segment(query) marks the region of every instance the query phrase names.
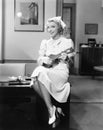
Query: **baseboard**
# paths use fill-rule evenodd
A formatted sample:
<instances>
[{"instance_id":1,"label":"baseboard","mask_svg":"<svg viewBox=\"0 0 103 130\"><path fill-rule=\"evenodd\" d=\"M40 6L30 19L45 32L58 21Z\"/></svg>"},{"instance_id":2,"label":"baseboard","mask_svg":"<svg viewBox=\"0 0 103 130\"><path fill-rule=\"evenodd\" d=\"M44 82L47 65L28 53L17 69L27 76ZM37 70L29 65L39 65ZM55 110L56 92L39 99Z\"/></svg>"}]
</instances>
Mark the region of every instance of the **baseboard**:
<instances>
[{"instance_id":1,"label":"baseboard","mask_svg":"<svg viewBox=\"0 0 103 130\"><path fill-rule=\"evenodd\" d=\"M103 100L95 100L97 99L93 100L87 100L81 101L73 99L70 99L70 103L78 103L91 104L101 104L99 103L103 104Z\"/></svg>"}]
</instances>

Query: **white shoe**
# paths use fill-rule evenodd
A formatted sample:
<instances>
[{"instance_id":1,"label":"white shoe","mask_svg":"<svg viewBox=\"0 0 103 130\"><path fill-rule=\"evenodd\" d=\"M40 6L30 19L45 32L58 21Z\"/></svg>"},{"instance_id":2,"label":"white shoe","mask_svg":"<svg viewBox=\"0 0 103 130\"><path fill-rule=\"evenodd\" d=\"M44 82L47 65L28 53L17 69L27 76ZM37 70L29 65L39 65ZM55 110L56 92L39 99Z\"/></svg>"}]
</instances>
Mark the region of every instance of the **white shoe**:
<instances>
[{"instance_id":1,"label":"white shoe","mask_svg":"<svg viewBox=\"0 0 103 130\"><path fill-rule=\"evenodd\" d=\"M60 115L65 116L65 115L60 107L59 108L58 106L57 111Z\"/></svg>"},{"instance_id":2,"label":"white shoe","mask_svg":"<svg viewBox=\"0 0 103 130\"><path fill-rule=\"evenodd\" d=\"M34 84L33 78L30 83L31 88Z\"/></svg>"},{"instance_id":3,"label":"white shoe","mask_svg":"<svg viewBox=\"0 0 103 130\"><path fill-rule=\"evenodd\" d=\"M56 111L56 107L54 105L52 108L52 113L51 111L52 115L53 116L49 117L48 125L49 123L49 125L52 124L56 119L56 114L55 116Z\"/></svg>"}]
</instances>

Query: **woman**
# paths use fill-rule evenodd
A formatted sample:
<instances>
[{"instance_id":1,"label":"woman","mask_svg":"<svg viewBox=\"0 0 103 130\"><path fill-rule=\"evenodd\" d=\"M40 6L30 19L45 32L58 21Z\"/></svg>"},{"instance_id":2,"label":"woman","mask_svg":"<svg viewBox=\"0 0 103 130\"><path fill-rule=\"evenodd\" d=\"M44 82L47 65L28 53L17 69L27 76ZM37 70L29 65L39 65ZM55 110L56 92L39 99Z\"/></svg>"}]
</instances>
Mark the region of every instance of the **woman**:
<instances>
[{"instance_id":1,"label":"woman","mask_svg":"<svg viewBox=\"0 0 103 130\"><path fill-rule=\"evenodd\" d=\"M62 112L61 108L58 108L52 104L51 97L60 103L64 103L66 102L70 92L70 85L68 81L69 72L67 59L74 55L73 52L70 51L73 50L73 43L71 39L67 39L62 35L63 33L64 28L66 27L65 23L61 20L61 17L54 17L47 20L46 29L49 34L50 34L51 38L48 40L43 40L40 47L39 54L38 62L39 66L34 70L31 76L33 80L33 87L40 95L44 100L48 109L49 117L49 119L48 124L51 125L51 123L53 127L55 127L54 122L55 124L57 112L61 114ZM37 83L35 79L35 77L37 77ZM72 53L69 53L70 52Z\"/></svg>"}]
</instances>

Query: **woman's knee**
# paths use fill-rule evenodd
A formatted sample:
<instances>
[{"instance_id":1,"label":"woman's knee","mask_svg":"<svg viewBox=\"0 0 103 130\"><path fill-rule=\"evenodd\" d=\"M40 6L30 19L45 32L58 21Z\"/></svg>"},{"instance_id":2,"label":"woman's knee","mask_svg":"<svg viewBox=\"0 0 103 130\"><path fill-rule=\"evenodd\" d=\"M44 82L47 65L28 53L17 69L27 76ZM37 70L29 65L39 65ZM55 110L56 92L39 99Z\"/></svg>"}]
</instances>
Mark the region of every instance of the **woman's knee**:
<instances>
[{"instance_id":1,"label":"woman's knee","mask_svg":"<svg viewBox=\"0 0 103 130\"><path fill-rule=\"evenodd\" d=\"M34 81L33 86L32 86L35 91L40 94L40 87L38 81L36 81L38 80Z\"/></svg>"}]
</instances>

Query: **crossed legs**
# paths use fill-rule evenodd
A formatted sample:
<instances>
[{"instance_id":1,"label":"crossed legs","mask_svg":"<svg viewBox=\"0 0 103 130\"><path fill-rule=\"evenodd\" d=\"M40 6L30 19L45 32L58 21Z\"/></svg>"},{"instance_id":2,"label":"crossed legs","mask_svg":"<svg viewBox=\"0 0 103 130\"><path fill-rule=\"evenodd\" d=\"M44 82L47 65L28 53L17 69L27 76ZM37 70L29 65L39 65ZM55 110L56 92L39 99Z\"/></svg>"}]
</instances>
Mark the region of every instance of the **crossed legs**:
<instances>
[{"instance_id":1,"label":"crossed legs","mask_svg":"<svg viewBox=\"0 0 103 130\"><path fill-rule=\"evenodd\" d=\"M59 117L56 117L60 115L57 115L58 113L63 115L64 117L64 113L63 113L61 108L57 107L59 108L57 108L53 105L51 101L51 97L48 91L44 85L39 81L38 80L36 77L36 81L35 79L32 86L33 88L39 95L44 101L47 107L49 114L49 119L48 124L52 124L52 126L53 128L57 126L58 124L57 125L58 121L58 120L55 119Z\"/></svg>"},{"instance_id":2,"label":"crossed legs","mask_svg":"<svg viewBox=\"0 0 103 130\"><path fill-rule=\"evenodd\" d=\"M38 80L37 78L35 81L34 79L33 85L34 86L32 86L34 90L38 93L41 98L43 98L43 99L45 102L48 109L49 110L52 106L51 99L50 95L48 91L43 84L39 81Z\"/></svg>"},{"instance_id":3,"label":"crossed legs","mask_svg":"<svg viewBox=\"0 0 103 130\"><path fill-rule=\"evenodd\" d=\"M55 114L56 112L56 107L53 105L52 104L50 95L48 91L44 85L39 81L38 80L37 78L36 81L35 79L32 86L33 88L39 95L44 101L47 107L49 115L49 119L48 124L51 124L55 122L56 118Z\"/></svg>"}]
</instances>

